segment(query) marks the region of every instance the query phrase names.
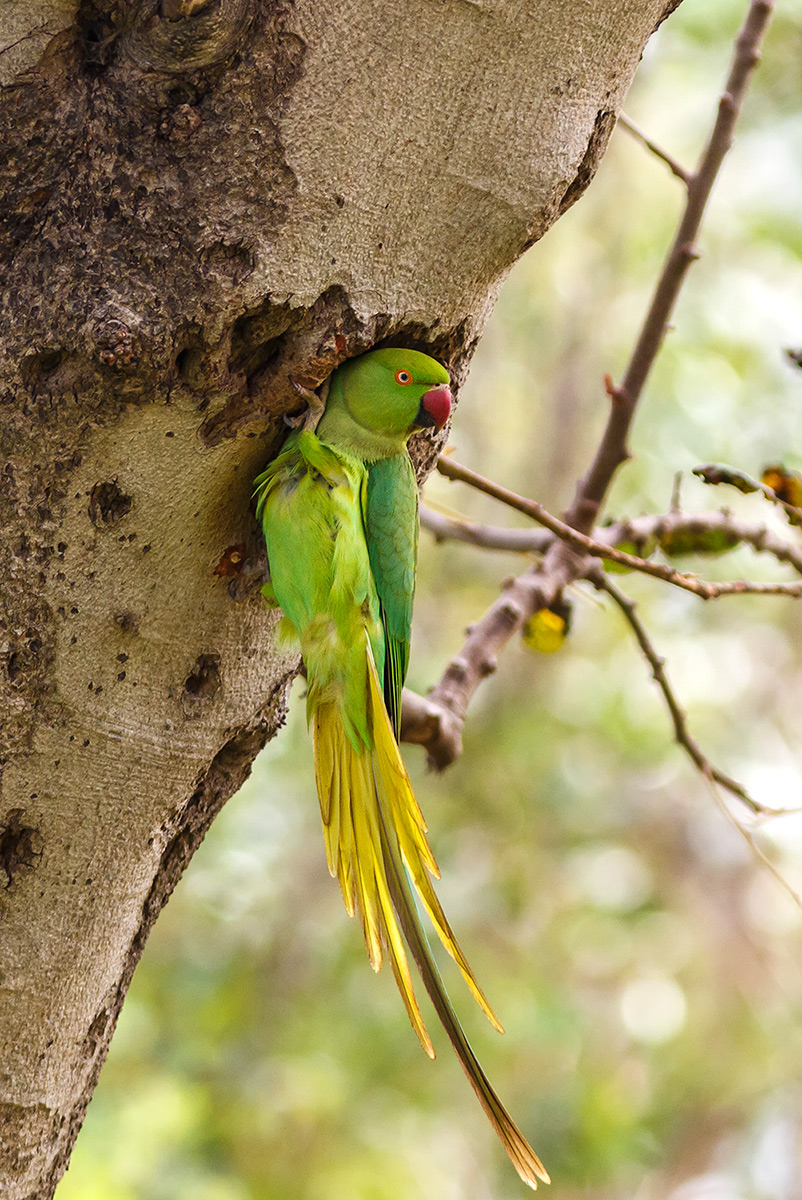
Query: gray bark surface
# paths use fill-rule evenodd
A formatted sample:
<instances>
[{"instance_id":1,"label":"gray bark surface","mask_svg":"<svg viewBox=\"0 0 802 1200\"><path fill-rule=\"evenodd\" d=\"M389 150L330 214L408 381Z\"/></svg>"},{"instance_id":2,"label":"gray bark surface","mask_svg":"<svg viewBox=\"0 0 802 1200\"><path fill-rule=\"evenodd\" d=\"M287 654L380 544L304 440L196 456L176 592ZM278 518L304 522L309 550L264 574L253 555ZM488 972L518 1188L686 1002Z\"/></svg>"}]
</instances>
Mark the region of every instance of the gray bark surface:
<instances>
[{"instance_id":1,"label":"gray bark surface","mask_svg":"<svg viewBox=\"0 0 802 1200\"><path fill-rule=\"evenodd\" d=\"M66 1164L147 933L215 814L246 777L256 753L279 727L296 661L273 650L272 617L257 592L264 560L250 505L252 478L281 442L283 414L303 406L289 379L313 388L342 360L379 342L410 344L444 358L459 383L508 268L582 192L595 171L647 38L671 5L658 0L6 0L0 11L0 292L0 771L0 1194L7 1200L50 1198ZM425 471L437 446L421 438L416 457Z\"/></svg>"}]
</instances>

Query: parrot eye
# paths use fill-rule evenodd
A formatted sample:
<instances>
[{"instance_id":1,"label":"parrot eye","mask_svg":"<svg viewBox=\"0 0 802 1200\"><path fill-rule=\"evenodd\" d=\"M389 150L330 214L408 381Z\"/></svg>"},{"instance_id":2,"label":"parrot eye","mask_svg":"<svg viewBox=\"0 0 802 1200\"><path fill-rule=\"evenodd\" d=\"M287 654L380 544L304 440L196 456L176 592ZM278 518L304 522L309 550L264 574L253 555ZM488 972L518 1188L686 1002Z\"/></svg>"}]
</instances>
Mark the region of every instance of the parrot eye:
<instances>
[{"instance_id":1,"label":"parrot eye","mask_svg":"<svg viewBox=\"0 0 802 1200\"><path fill-rule=\"evenodd\" d=\"M397 371L395 374L395 378L398 383L402 385L407 385L413 382L411 372L402 369Z\"/></svg>"}]
</instances>

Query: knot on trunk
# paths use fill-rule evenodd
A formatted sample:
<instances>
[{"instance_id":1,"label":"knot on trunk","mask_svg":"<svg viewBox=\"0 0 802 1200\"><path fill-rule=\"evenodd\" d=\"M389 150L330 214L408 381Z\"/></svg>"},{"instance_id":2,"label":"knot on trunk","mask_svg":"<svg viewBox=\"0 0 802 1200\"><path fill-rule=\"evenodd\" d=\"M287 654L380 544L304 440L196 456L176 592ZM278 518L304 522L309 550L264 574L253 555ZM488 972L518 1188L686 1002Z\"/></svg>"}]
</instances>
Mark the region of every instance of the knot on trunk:
<instances>
[{"instance_id":1,"label":"knot on trunk","mask_svg":"<svg viewBox=\"0 0 802 1200\"><path fill-rule=\"evenodd\" d=\"M126 40L126 53L142 68L172 73L191 71L219 64L232 55L240 44L254 14L256 6L254 0L149 0L143 6L139 17Z\"/></svg>"}]
</instances>

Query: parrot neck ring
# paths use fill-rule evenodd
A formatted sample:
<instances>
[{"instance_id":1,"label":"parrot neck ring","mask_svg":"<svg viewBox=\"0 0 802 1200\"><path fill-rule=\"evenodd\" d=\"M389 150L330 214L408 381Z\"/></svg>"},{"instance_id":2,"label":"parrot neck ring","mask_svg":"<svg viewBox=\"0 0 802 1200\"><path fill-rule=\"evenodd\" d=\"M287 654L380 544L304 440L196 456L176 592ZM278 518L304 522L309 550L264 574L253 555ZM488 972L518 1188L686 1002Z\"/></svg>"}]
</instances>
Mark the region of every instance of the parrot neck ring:
<instances>
[{"instance_id":1,"label":"parrot neck ring","mask_svg":"<svg viewBox=\"0 0 802 1200\"><path fill-rule=\"evenodd\" d=\"M426 392L422 397L420 406L414 422L415 426L421 428L432 427L439 432L445 425L450 415L452 406L452 395L449 386L440 386Z\"/></svg>"}]
</instances>

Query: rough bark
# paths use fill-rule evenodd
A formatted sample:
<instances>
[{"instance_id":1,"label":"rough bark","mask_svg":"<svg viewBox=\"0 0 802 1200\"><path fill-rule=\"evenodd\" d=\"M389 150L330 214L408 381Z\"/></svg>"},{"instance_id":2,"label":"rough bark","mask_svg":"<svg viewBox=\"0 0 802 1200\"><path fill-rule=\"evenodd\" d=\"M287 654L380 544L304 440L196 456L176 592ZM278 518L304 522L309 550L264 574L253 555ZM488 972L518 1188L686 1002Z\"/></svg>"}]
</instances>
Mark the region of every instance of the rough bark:
<instances>
[{"instance_id":1,"label":"rough bark","mask_svg":"<svg viewBox=\"0 0 802 1200\"><path fill-rule=\"evenodd\" d=\"M0 396L2 562L0 568L0 1045L0 1193L8 1200L49 1198L63 1172L148 930L215 814L246 776L256 752L281 724L286 688L297 663L276 653L257 585L263 561L249 503L251 479L281 439L281 416L302 404L290 380L315 388L341 360L382 340L413 345L445 358L459 382L508 268L581 193L595 171L647 37L672 5L656 0L92 0L7 0L0 10L0 126L2 133ZM423 438L417 452L424 470L436 446Z\"/></svg>"}]
</instances>

